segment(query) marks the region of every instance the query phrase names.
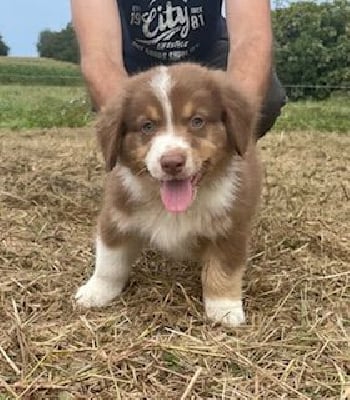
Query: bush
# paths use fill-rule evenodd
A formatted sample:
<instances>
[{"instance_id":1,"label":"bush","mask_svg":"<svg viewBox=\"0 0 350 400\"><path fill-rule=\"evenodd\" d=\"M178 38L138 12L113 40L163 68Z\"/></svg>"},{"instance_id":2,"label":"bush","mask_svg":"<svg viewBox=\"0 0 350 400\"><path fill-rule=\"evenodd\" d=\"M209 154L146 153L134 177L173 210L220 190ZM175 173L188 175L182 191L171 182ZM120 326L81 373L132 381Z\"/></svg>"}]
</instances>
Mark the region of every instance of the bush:
<instances>
[{"instance_id":1,"label":"bush","mask_svg":"<svg viewBox=\"0 0 350 400\"><path fill-rule=\"evenodd\" d=\"M66 61L75 63L79 63L79 50L78 45L73 28L70 22L65 28L58 32L47 30L42 31L39 35L39 39L37 45L37 49L40 57L44 57L51 58L62 61Z\"/></svg>"},{"instance_id":2,"label":"bush","mask_svg":"<svg viewBox=\"0 0 350 400\"><path fill-rule=\"evenodd\" d=\"M273 13L273 19L276 44L276 64L278 73L281 80L285 85L326 86L350 86L350 5L348 0L337 0L333 2L317 4L311 1L292 3L289 7L278 9ZM321 99L328 97L335 88L311 90L293 89L289 94L292 99L311 97Z\"/></svg>"},{"instance_id":3,"label":"bush","mask_svg":"<svg viewBox=\"0 0 350 400\"><path fill-rule=\"evenodd\" d=\"M9 52L10 49L3 40L1 34L0 37L0 56L7 56Z\"/></svg>"}]
</instances>

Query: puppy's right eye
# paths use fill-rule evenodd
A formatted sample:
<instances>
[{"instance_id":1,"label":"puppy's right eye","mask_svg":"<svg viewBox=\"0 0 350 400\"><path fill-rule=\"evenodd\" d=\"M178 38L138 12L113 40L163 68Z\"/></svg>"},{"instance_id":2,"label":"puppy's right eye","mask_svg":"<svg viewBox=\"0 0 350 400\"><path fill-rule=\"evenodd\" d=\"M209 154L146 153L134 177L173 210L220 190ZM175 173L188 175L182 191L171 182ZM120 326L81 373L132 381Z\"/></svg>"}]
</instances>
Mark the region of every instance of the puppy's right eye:
<instances>
[{"instance_id":1,"label":"puppy's right eye","mask_svg":"<svg viewBox=\"0 0 350 400\"><path fill-rule=\"evenodd\" d=\"M156 126L154 122L150 120L148 120L144 122L141 127L141 132L146 135L149 135L154 133L156 129Z\"/></svg>"},{"instance_id":2,"label":"puppy's right eye","mask_svg":"<svg viewBox=\"0 0 350 400\"><path fill-rule=\"evenodd\" d=\"M190 121L190 124L193 129L200 129L205 125L205 121L204 118L199 115L196 115L192 117Z\"/></svg>"}]
</instances>

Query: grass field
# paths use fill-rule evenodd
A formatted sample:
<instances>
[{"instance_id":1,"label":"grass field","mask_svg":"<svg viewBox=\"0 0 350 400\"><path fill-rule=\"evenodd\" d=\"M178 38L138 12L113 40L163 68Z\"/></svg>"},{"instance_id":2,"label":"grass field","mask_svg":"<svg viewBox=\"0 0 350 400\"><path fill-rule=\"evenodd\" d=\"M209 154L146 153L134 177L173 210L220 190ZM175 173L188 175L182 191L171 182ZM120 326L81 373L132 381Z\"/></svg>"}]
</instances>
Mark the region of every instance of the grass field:
<instances>
[{"instance_id":1,"label":"grass field","mask_svg":"<svg viewBox=\"0 0 350 400\"><path fill-rule=\"evenodd\" d=\"M72 86L76 85L80 86L82 83L82 77L78 66L71 63L58 61L45 58L38 58L30 57L26 58L20 57L0 57L0 84L16 84L27 85Z\"/></svg>"},{"instance_id":2,"label":"grass field","mask_svg":"<svg viewBox=\"0 0 350 400\"><path fill-rule=\"evenodd\" d=\"M90 102L84 87L78 67L72 64L47 59L4 57L0 57L0 128L18 129L64 127L79 127L87 125L92 119ZM323 101L301 101L287 104L275 127L275 131L282 131L291 132L297 130L310 130L324 132L350 132L350 97L345 94L340 96ZM63 78L64 86L60 83ZM5 77L11 77L10 81Z\"/></svg>"},{"instance_id":3,"label":"grass field","mask_svg":"<svg viewBox=\"0 0 350 400\"><path fill-rule=\"evenodd\" d=\"M245 306L248 321L246 326L231 330L211 325L203 316L198 267L168 261L153 252L147 252L134 268L130 283L121 298L103 310L82 311L75 308L73 293L93 268L93 229L99 206L104 171L90 128L23 131L19 132L1 130L0 199L1 238L0 351L0 392L6 398L38 399L348 399L350 364L349 335L350 268L349 259L350 140L349 135L314 132L272 133L260 142L266 171L264 195L253 238L251 257L245 278Z\"/></svg>"},{"instance_id":4,"label":"grass field","mask_svg":"<svg viewBox=\"0 0 350 400\"><path fill-rule=\"evenodd\" d=\"M91 108L85 91L83 87L72 87L64 86L60 87L52 86L38 86L2 85L0 88L0 128L7 128L15 130L31 128L74 127L85 126L91 119Z\"/></svg>"},{"instance_id":5,"label":"grass field","mask_svg":"<svg viewBox=\"0 0 350 400\"><path fill-rule=\"evenodd\" d=\"M160 399L232 399L253 400L288 399L350 400L350 394L350 151L349 99L288 104L273 131L259 142L265 171L263 198L255 226L249 263L244 280L244 302L248 324L236 329L228 329L212 324L203 317L199 266L172 262L149 249L135 266L128 286L121 297L104 309L84 311L77 308L73 299L75 291L93 269L93 241L95 221L99 209L104 175L102 161L95 142L89 103L83 87L21 86L11 84L0 87L0 399Z\"/></svg>"},{"instance_id":6,"label":"grass field","mask_svg":"<svg viewBox=\"0 0 350 400\"><path fill-rule=\"evenodd\" d=\"M30 58L0 57L0 128L19 129L33 128L70 127L85 126L91 119L91 107L78 66L70 63L41 58Z\"/></svg>"},{"instance_id":7,"label":"grass field","mask_svg":"<svg viewBox=\"0 0 350 400\"><path fill-rule=\"evenodd\" d=\"M0 128L21 129L31 128L72 127L86 126L92 119L91 108L86 91L82 86L71 87L67 86L60 87L56 86L39 86L1 85L0 90ZM350 132L350 98L345 97L321 101L302 101L288 104L284 108L282 114L275 127L275 131L282 131L291 132L297 130L314 130L322 132L341 132L346 133Z\"/></svg>"}]
</instances>

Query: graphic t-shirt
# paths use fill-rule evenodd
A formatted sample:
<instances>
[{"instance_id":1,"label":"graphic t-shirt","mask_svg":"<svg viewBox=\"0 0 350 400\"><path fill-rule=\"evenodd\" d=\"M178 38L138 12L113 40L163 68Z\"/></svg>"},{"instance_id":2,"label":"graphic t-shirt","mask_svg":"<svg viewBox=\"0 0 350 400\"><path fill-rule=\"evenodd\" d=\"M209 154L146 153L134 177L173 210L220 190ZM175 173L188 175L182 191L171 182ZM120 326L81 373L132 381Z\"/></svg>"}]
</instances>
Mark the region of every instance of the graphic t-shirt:
<instances>
[{"instance_id":1,"label":"graphic t-shirt","mask_svg":"<svg viewBox=\"0 0 350 400\"><path fill-rule=\"evenodd\" d=\"M133 72L151 67L158 64L169 64L178 61L198 61L209 52L216 41L225 34L225 22L221 15L222 0L117 0L121 17L123 41L124 62L127 70Z\"/></svg>"}]
</instances>

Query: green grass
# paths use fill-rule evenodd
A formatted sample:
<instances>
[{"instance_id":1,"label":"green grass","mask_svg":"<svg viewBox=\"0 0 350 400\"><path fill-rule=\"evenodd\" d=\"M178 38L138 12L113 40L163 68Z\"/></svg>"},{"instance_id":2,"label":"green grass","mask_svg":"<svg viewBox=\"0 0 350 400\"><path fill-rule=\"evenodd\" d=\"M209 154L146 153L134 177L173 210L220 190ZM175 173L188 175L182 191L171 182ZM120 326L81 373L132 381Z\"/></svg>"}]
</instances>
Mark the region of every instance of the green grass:
<instances>
[{"instance_id":1,"label":"green grass","mask_svg":"<svg viewBox=\"0 0 350 400\"><path fill-rule=\"evenodd\" d=\"M51 59L39 58L0 57L0 84L13 84L30 85L69 86L82 85L83 82L79 67L72 63L56 61Z\"/></svg>"},{"instance_id":2,"label":"green grass","mask_svg":"<svg viewBox=\"0 0 350 400\"><path fill-rule=\"evenodd\" d=\"M0 128L8 128L16 130L20 129L37 128L66 127L77 127L86 125L91 120L91 109L86 92L83 87L62 87L38 86L0 85Z\"/></svg>"},{"instance_id":3,"label":"green grass","mask_svg":"<svg viewBox=\"0 0 350 400\"><path fill-rule=\"evenodd\" d=\"M77 87L40 86L0 85L0 128L18 129L60 127L74 127L86 125L92 118L88 97L83 86ZM350 132L350 98L345 97L320 101L309 101L291 102L286 105L274 128L275 131L294 131L298 130L328 132Z\"/></svg>"},{"instance_id":4,"label":"green grass","mask_svg":"<svg viewBox=\"0 0 350 400\"><path fill-rule=\"evenodd\" d=\"M18 129L60 127L73 127L86 125L91 119L90 105L88 101L79 68L74 64L41 58L30 58L0 57L0 128ZM274 128L275 131L295 131L350 132L350 97L346 94L342 97L336 97L321 101L308 101L290 102L284 107L281 115Z\"/></svg>"},{"instance_id":5,"label":"green grass","mask_svg":"<svg viewBox=\"0 0 350 400\"><path fill-rule=\"evenodd\" d=\"M296 131L294 130L329 132L350 132L350 96L334 98L322 101L306 101L290 102L283 108L282 113L273 130L282 131Z\"/></svg>"}]
</instances>

